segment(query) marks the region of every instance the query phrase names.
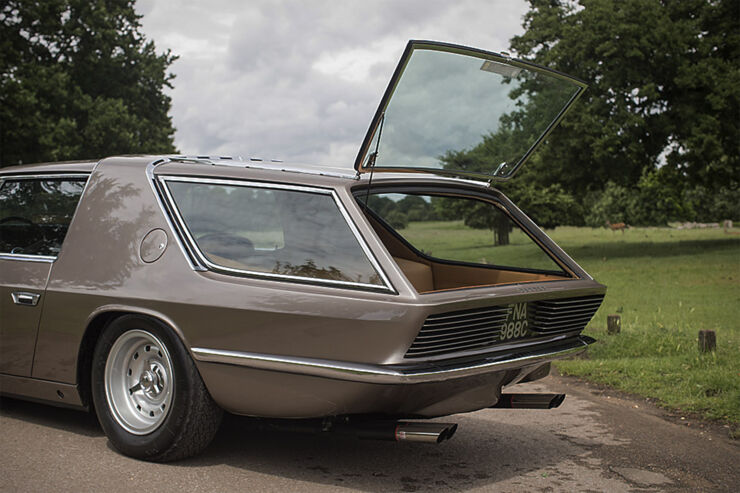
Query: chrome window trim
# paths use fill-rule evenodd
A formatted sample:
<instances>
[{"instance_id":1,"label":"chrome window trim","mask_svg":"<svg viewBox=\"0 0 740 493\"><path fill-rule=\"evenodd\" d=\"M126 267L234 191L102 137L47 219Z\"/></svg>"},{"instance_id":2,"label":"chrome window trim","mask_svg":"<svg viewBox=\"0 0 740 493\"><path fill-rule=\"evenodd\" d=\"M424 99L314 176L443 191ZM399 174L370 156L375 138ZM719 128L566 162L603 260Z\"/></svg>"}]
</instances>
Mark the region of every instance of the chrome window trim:
<instances>
[{"instance_id":1,"label":"chrome window trim","mask_svg":"<svg viewBox=\"0 0 740 493\"><path fill-rule=\"evenodd\" d=\"M165 215L171 210L178 227L172 229L183 235L190 251L194 253L201 264L210 270L251 277L273 280L305 283L333 287L350 288L393 293L397 293L369 247L366 243L334 189L316 187L244 180L190 177L186 176L162 175L156 178L170 208L164 208ZM232 268L211 262L201 250L191 234L167 185L169 181L206 184L211 185L223 185L304 192L330 196L362 250L365 256L382 281L382 285L298 276Z\"/></svg>"},{"instance_id":2,"label":"chrome window trim","mask_svg":"<svg viewBox=\"0 0 740 493\"><path fill-rule=\"evenodd\" d=\"M331 190L331 194L345 221L351 230L367 258L387 288L392 291L395 292L388 278L364 239L352 218L344 205L335 190Z\"/></svg>"},{"instance_id":3,"label":"chrome window trim","mask_svg":"<svg viewBox=\"0 0 740 493\"><path fill-rule=\"evenodd\" d=\"M81 200L84 195L90 181L91 173L69 172L71 173L59 172L54 173L28 174L14 175L16 174L0 175L0 189L4 185L6 181L12 181L38 179L58 179L62 178L67 179L85 179L86 181L72 216L72 220L76 216ZM20 254L16 254L8 252L0 252L0 260L9 260L39 262L52 263L58 258L58 254L54 256L42 255Z\"/></svg>"},{"instance_id":4,"label":"chrome window trim","mask_svg":"<svg viewBox=\"0 0 740 493\"><path fill-rule=\"evenodd\" d=\"M166 206L162 198L162 194L157 186L157 181L154 175L154 170L156 166L170 162L169 157L152 161L147 164L145 171L150 187L151 187L157 203L162 213L169 228L173 233L176 242L182 253L192 270L197 271L203 271L207 270L203 265L197 265L194 261L194 253L189 252L181 239L180 231L173 222Z\"/></svg>"},{"instance_id":5,"label":"chrome window trim","mask_svg":"<svg viewBox=\"0 0 740 493\"><path fill-rule=\"evenodd\" d=\"M18 174L0 175L0 187L6 181L10 181L32 179L52 179L69 178L76 179L83 178L88 179L91 173L86 173L74 172L70 173L60 172L55 173L31 174Z\"/></svg>"},{"instance_id":6,"label":"chrome window trim","mask_svg":"<svg viewBox=\"0 0 740 493\"><path fill-rule=\"evenodd\" d=\"M276 189L296 191L320 194L325 195L331 195L332 191L331 189L299 185L293 185L269 182L265 182L235 179L221 178L206 178L185 176L169 175L160 175L156 178L161 182L172 181L219 185L225 185L246 187L259 188Z\"/></svg>"}]
</instances>

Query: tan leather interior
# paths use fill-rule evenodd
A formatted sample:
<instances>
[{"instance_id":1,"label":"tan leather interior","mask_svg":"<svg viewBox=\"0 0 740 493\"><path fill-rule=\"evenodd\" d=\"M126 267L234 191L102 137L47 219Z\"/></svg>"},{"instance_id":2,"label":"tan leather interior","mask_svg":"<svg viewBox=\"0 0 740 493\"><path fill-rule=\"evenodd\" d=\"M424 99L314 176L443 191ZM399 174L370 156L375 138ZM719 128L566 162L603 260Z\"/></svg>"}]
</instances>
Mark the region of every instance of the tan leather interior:
<instances>
[{"instance_id":1,"label":"tan leather interior","mask_svg":"<svg viewBox=\"0 0 740 493\"><path fill-rule=\"evenodd\" d=\"M492 285L522 282L531 282L564 279L560 276L496 269L479 267L433 263L432 268L435 290L440 290L485 285Z\"/></svg>"},{"instance_id":2,"label":"tan leather interior","mask_svg":"<svg viewBox=\"0 0 740 493\"><path fill-rule=\"evenodd\" d=\"M419 256L371 216L368 218L382 242L391 254L399 267L414 288L420 293L468 287L553 280L561 280L564 276L551 275L499 269L451 264L435 262Z\"/></svg>"},{"instance_id":3,"label":"tan leather interior","mask_svg":"<svg viewBox=\"0 0 740 493\"><path fill-rule=\"evenodd\" d=\"M398 257L394 257L394 259L408 280L418 292L426 292L435 290L434 281L432 268L428 265L424 263L413 261Z\"/></svg>"},{"instance_id":4,"label":"tan leather interior","mask_svg":"<svg viewBox=\"0 0 740 493\"><path fill-rule=\"evenodd\" d=\"M398 257L393 257L397 264L408 280L419 293L467 287L526 282L532 282L563 279L560 276L512 271L469 266L453 265L434 262L428 263L413 261Z\"/></svg>"}]
</instances>

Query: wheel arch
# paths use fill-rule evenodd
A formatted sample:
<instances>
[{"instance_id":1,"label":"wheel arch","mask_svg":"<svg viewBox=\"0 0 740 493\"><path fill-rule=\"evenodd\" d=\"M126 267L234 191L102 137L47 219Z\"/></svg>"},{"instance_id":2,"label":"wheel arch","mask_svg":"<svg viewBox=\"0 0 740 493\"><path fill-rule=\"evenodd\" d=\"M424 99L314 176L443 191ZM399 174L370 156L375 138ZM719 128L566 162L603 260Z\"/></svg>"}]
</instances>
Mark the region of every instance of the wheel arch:
<instances>
[{"instance_id":1,"label":"wheel arch","mask_svg":"<svg viewBox=\"0 0 740 493\"><path fill-rule=\"evenodd\" d=\"M92 312L88 318L79 348L77 360L77 379L79 395L84 406L92 409L91 380L91 375L93 360L93 354L98 340L103 331L111 322L125 315L139 315L155 321L172 332L178 338L192 358L191 349L180 329L170 318L160 312L146 308L123 305L105 305Z\"/></svg>"}]
</instances>

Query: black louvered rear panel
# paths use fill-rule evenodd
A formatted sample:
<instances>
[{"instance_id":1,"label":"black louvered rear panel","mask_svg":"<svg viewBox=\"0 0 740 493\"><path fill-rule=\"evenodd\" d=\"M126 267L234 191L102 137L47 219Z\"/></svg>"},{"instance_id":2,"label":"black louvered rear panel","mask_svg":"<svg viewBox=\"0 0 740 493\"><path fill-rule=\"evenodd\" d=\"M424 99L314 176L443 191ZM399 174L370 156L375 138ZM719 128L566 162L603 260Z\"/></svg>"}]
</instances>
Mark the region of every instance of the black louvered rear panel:
<instances>
[{"instance_id":1,"label":"black louvered rear panel","mask_svg":"<svg viewBox=\"0 0 740 493\"><path fill-rule=\"evenodd\" d=\"M594 296L565 299L546 300L531 302L528 307L529 326L532 331L540 333L552 333L565 332L584 329L598 309L604 299L603 294Z\"/></svg>"},{"instance_id":2,"label":"black louvered rear panel","mask_svg":"<svg viewBox=\"0 0 740 493\"><path fill-rule=\"evenodd\" d=\"M406 358L415 358L483 348L493 345L496 341L498 334L506 319L509 309L508 305L430 315L424 323L421 330L406 354Z\"/></svg>"},{"instance_id":3,"label":"black louvered rear panel","mask_svg":"<svg viewBox=\"0 0 740 493\"><path fill-rule=\"evenodd\" d=\"M405 355L406 358L419 358L489 348L507 338L506 333L507 319L510 323L515 306L523 308L520 317L524 317L523 305L518 305L504 305L430 315L425 321L420 331ZM551 334L583 330L603 301L602 295L583 297L528 302L526 309L526 323L520 318L522 327L528 327L527 333L518 338L524 339Z\"/></svg>"}]
</instances>

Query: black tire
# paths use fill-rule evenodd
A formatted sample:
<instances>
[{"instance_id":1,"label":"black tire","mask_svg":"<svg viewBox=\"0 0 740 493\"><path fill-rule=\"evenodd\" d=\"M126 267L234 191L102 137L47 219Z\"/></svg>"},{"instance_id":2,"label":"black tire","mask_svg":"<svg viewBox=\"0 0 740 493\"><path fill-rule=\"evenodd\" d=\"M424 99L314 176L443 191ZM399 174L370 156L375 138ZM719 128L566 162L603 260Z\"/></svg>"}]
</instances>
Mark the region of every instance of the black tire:
<instances>
[{"instance_id":1,"label":"black tire","mask_svg":"<svg viewBox=\"0 0 740 493\"><path fill-rule=\"evenodd\" d=\"M114 447L125 455L149 461L164 462L185 458L199 453L210 443L218 429L223 413L210 396L192 360L178 337L170 329L154 319L137 315L124 315L112 321L104 330L95 347L92 369L92 395L96 413L103 430ZM131 383L139 379L137 383L126 392ZM105 367L110 364L108 372Z\"/></svg>"}]
</instances>

